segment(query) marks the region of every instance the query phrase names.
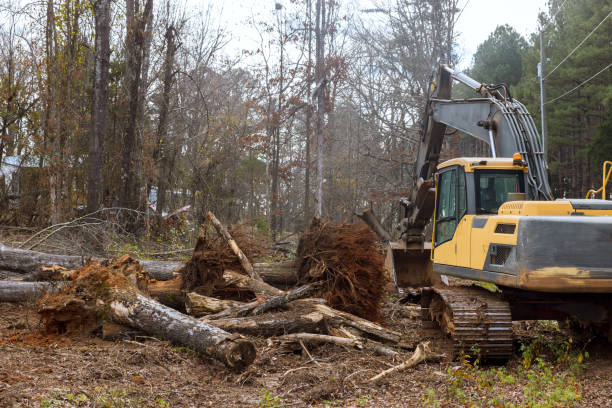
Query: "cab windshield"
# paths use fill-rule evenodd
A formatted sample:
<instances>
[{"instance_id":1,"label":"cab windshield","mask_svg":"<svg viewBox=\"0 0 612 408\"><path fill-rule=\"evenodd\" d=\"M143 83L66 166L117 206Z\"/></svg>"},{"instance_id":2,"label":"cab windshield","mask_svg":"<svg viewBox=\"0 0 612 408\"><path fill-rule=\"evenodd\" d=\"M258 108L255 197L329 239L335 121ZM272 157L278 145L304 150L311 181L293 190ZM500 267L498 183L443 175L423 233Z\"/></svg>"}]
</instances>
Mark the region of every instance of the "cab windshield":
<instances>
[{"instance_id":1,"label":"cab windshield","mask_svg":"<svg viewBox=\"0 0 612 408\"><path fill-rule=\"evenodd\" d=\"M499 208L504 202L508 201L508 193L525 193L524 180L524 175L522 171L483 170L478 170L475 172L476 192L476 212L479 214L497 214Z\"/></svg>"}]
</instances>

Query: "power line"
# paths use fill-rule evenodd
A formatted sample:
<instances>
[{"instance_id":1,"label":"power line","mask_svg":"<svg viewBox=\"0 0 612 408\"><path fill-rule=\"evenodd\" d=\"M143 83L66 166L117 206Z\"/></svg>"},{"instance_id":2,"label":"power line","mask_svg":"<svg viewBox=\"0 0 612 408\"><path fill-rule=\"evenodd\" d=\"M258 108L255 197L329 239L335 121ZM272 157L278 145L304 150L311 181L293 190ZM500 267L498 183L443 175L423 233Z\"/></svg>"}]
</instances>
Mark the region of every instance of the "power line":
<instances>
[{"instance_id":1,"label":"power line","mask_svg":"<svg viewBox=\"0 0 612 408\"><path fill-rule=\"evenodd\" d=\"M581 87L600 74L612 66L612 62L610 64L589 78L570 90L555 98L544 103L547 104L557 101L556 100L560 99L576 90L577 89Z\"/></svg>"},{"instance_id":2,"label":"power line","mask_svg":"<svg viewBox=\"0 0 612 408\"><path fill-rule=\"evenodd\" d=\"M539 30L541 34L547 26L553 23L556 17L562 10L567 1L568 0L564 0L562 4L559 7L555 14L551 16L549 22L542 25ZM539 79L539 74L538 77L531 78L528 80L533 81L538 81Z\"/></svg>"},{"instance_id":3,"label":"power line","mask_svg":"<svg viewBox=\"0 0 612 408\"><path fill-rule=\"evenodd\" d=\"M456 25L463 12L469 3L470 1L471 0L467 0L465 4L459 13L453 24L453 26Z\"/></svg>"},{"instance_id":4,"label":"power line","mask_svg":"<svg viewBox=\"0 0 612 408\"><path fill-rule=\"evenodd\" d=\"M547 78L572 55L604 22L611 14L612 16L612 11L610 11L602 21L583 39L565 58L543 78L544 80Z\"/></svg>"}]
</instances>

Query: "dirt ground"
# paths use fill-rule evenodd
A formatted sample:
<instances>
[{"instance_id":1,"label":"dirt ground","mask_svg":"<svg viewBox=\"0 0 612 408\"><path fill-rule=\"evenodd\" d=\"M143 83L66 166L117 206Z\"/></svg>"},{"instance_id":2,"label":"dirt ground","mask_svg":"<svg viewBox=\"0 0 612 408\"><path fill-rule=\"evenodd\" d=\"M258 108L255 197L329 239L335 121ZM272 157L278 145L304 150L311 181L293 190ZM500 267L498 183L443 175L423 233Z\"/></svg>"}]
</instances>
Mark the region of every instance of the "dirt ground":
<instances>
[{"instance_id":1,"label":"dirt ground","mask_svg":"<svg viewBox=\"0 0 612 408\"><path fill-rule=\"evenodd\" d=\"M538 338L567 345L567 335L544 324L516 325L516 356L503 367L471 368L471 364L452 361L425 363L393 375L377 384L368 382L368 378L404 360L410 355L409 350L399 358L377 356L367 351L347 350L337 346L324 346L308 349L313 359L301 351L289 352L267 346L265 339L255 339L258 355L254 364L243 373L233 373L217 362L180 347L136 333L129 339L111 342L92 337L79 338L41 334L39 318L34 305L0 303L0 407L256 407L308 406L329 407L390 406L397 407L434 406L446 407L473 406L537 406L530 390L549 387L551 391L540 398L550 406L606 407L612 405L612 347L595 342L580 347L589 352L589 357L571 370L569 365L540 363L540 370L522 371L525 354L519 348ZM405 334L404 343L416 344L420 340L429 339L442 351L448 344L436 329L424 329L420 321L403 313L388 299L384 310L385 324ZM576 389L576 394L567 401L556 394Z\"/></svg>"}]
</instances>

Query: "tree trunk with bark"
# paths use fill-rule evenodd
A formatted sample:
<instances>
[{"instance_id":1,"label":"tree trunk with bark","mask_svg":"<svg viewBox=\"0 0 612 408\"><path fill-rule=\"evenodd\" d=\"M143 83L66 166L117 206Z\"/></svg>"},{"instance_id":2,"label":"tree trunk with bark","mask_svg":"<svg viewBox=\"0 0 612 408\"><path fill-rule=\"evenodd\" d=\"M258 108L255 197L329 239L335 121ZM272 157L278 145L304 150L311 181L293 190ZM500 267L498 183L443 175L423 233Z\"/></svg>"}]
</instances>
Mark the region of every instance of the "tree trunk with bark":
<instances>
[{"instance_id":1,"label":"tree trunk with bark","mask_svg":"<svg viewBox=\"0 0 612 408\"><path fill-rule=\"evenodd\" d=\"M226 286L232 286L245 291L250 291L259 296L267 298L283 295L285 292L266 283L249 277L234 271L225 270L222 277Z\"/></svg>"},{"instance_id":2,"label":"tree trunk with bark","mask_svg":"<svg viewBox=\"0 0 612 408\"><path fill-rule=\"evenodd\" d=\"M223 224L216 218L212 212L208 211L206 214L206 216L213 225L219 235L225 239L231 249L238 258L241 264L250 277L257 280L262 281L262 279L253 268L250 262L246 256L238 246L237 244Z\"/></svg>"},{"instance_id":3,"label":"tree trunk with bark","mask_svg":"<svg viewBox=\"0 0 612 408\"><path fill-rule=\"evenodd\" d=\"M325 96L326 78L325 55L325 36L327 28L326 13L326 0L317 0L316 5L316 13L315 52L316 59L315 74L315 81L317 88L314 90L317 98L317 106L315 128L315 132L317 143L317 199L315 216L321 219L322 213L323 191L323 182L324 160L323 154L324 134Z\"/></svg>"},{"instance_id":4,"label":"tree trunk with bark","mask_svg":"<svg viewBox=\"0 0 612 408\"><path fill-rule=\"evenodd\" d=\"M103 164L104 154L104 144L106 132L106 124L108 97L108 85L110 54L110 0L98 0L93 3L95 22L95 57L93 79L92 131L90 137L88 179L87 202L87 212L92 213L98 210L102 197L102 187L104 183L104 168Z\"/></svg>"},{"instance_id":5,"label":"tree trunk with bark","mask_svg":"<svg viewBox=\"0 0 612 408\"><path fill-rule=\"evenodd\" d=\"M170 101L170 93L172 88L175 54L177 49L176 42L176 29L171 23L166 29L165 37L166 47L166 53L164 62L163 87L159 117L159 123L157 131L158 151L159 159L157 200L156 209L156 215L160 218L166 204L166 191L169 180L169 176L168 143L169 139L168 130L168 121Z\"/></svg>"},{"instance_id":6,"label":"tree trunk with bark","mask_svg":"<svg viewBox=\"0 0 612 408\"><path fill-rule=\"evenodd\" d=\"M0 270L5 270L28 274L23 276L21 280L37 280L38 272L40 266L58 265L71 269L79 268L85 265L88 259L102 262L103 258L90 258L78 256L49 254L41 252L27 250L0 245ZM253 263L253 268L262 278L266 282L278 286L292 285L297 282L297 271L293 261L275 263ZM160 281L172 280L180 276L176 271L186 264L180 261L139 260L144 270L148 273L150 278Z\"/></svg>"},{"instance_id":7,"label":"tree trunk with bark","mask_svg":"<svg viewBox=\"0 0 612 408\"><path fill-rule=\"evenodd\" d=\"M145 34L152 10L154 0L147 0L143 10L138 9L139 2L135 0L126 0L126 54L126 66L127 88L129 101L127 109L126 126L123 150L122 167L122 193L120 199L120 206L135 209L139 207L140 189L138 177L140 165L137 160L141 146L138 126L138 114L142 103L140 90L142 77L142 67L144 55L143 50L145 42Z\"/></svg>"},{"instance_id":8,"label":"tree trunk with bark","mask_svg":"<svg viewBox=\"0 0 612 408\"><path fill-rule=\"evenodd\" d=\"M354 214L362 220L377 234L379 238L385 242L389 242L392 240L390 235L383 227L376 217L372 209L367 209L360 213Z\"/></svg>"},{"instance_id":9,"label":"tree trunk with bark","mask_svg":"<svg viewBox=\"0 0 612 408\"><path fill-rule=\"evenodd\" d=\"M143 331L151 335L156 335L175 343L187 346L194 350L217 359L233 369L240 370L249 366L255 360L256 352L254 345L248 340L234 336L220 328L181 313L174 310L137 293L114 289L113 294L113 299L110 303L109 310L112 320L119 324L126 325Z\"/></svg>"},{"instance_id":10,"label":"tree trunk with bark","mask_svg":"<svg viewBox=\"0 0 612 408\"><path fill-rule=\"evenodd\" d=\"M253 316L212 320L211 323L220 328L229 332L237 332L245 335L262 336L268 337L298 332L311 332L321 330L324 317L321 313L314 311L307 313L292 311L287 312L271 313L258 316ZM201 321L211 321L203 317Z\"/></svg>"},{"instance_id":11,"label":"tree trunk with bark","mask_svg":"<svg viewBox=\"0 0 612 408\"><path fill-rule=\"evenodd\" d=\"M245 302L230 300L224 300L206 296L203 296L193 292L191 292L186 294L185 299L185 307L188 314L197 317L202 317L202 316L215 314L227 309L237 308L245 305Z\"/></svg>"},{"instance_id":12,"label":"tree trunk with bark","mask_svg":"<svg viewBox=\"0 0 612 408\"><path fill-rule=\"evenodd\" d=\"M57 291L60 287L64 286L60 283L40 282L3 281L0 281L0 302L34 302L41 298L44 294Z\"/></svg>"}]
</instances>

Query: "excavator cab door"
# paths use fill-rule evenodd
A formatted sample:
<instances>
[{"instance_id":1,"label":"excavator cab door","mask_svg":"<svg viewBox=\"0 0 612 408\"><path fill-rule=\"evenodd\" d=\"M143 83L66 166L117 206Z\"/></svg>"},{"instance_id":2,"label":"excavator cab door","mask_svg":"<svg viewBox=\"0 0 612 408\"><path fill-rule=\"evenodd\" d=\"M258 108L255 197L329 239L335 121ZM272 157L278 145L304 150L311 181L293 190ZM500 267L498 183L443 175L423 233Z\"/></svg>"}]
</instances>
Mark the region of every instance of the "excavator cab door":
<instances>
[{"instance_id":1,"label":"excavator cab door","mask_svg":"<svg viewBox=\"0 0 612 408\"><path fill-rule=\"evenodd\" d=\"M466 179L464 169L459 166L453 166L438 173L437 194L433 239L434 255L434 262L454 266L465 266L469 265L470 239L470 226L466 223L467 201Z\"/></svg>"},{"instance_id":2,"label":"excavator cab door","mask_svg":"<svg viewBox=\"0 0 612 408\"><path fill-rule=\"evenodd\" d=\"M457 167L451 167L440 172L437 177L436 194L436 205L433 237L434 263L440 263L450 265L456 264L456 251L452 241L457 225Z\"/></svg>"}]
</instances>

